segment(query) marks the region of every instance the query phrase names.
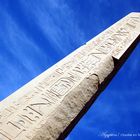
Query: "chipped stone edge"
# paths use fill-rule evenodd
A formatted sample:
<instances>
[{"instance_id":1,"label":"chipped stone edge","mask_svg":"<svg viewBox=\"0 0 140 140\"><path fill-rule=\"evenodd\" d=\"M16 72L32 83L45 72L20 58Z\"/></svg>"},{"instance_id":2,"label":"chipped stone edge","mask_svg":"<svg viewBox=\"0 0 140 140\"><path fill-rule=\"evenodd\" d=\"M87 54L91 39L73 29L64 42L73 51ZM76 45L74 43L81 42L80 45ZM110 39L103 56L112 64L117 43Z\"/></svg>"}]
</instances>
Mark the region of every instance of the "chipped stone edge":
<instances>
[{"instance_id":1,"label":"chipped stone edge","mask_svg":"<svg viewBox=\"0 0 140 140\"><path fill-rule=\"evenodd\" d=\"M46 117L46 123L41 126L33 137L32 140L53 140L58 139L60 135L64 132L66 128L68 128L71 123L77 116L85 106L90 99L95 95L98 90L99 85L103 82L106 77L113 71L114 67L114 62L112 57L111 56L107 56L105 60L100 65L100 69L99 68L95 68L100 70L98 70L98 71L91 70L89 74L82 80L80 84L67 94L57 108L50 114L49 115L47 119Z\"/></svg>"}]
</instances>

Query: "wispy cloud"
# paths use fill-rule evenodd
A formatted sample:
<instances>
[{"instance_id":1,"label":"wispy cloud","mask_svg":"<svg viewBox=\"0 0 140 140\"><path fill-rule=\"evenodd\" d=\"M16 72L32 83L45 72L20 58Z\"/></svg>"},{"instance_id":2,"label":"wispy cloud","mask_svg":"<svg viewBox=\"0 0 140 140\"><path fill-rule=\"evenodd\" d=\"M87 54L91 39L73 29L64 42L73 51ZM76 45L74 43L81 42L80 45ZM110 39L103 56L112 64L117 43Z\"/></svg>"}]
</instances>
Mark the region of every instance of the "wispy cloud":
<instances>
[{"instance_id":1,"label":"wispy cloud","mask_svg":"<svg viewBox=\"0 0 140 140\"><path fill-rule=\"evenodd\" d=\"M40 28L40 29L45 36L45 37L49 39L54 46L55 47L62 53L68 53L66 52L76 49L74 48L79 47L79 44L85 39L84 32L79 28L78 23L78 22L75 17L74 11L70 8L66 2L67 1L60 0L62 1L54 1L48 0L47 2L44 0L43 0L40 5L40 1L37 1L34 5L33 3L29 1L24 4L25 8L29 10L31 15L35 18L33 20ZM30 11L31 7L35 10Z\"/></svg>"},{"instance_id":2,"label":"wispy cloud","mask_svg":"<svg viewBox=\"0 0 140 140\"><path fill-rule=\"evenodd\" d=\"M79 27L73 11L68 5L65 1L53 1L49 0L47 1L43 0L40 2L39 0L23 1L24 0L16 1L9 1L0 1L0 7L1 11L0 18L2 19L0 22L1 27L0 30L0 37L1 41L0 48L1 52L0 61L1 67L3 64L3 71L6 70L3 74L0 75L1 79L1 93L8 93L7 89L4 85L4 77L9 80L9 88L13 91L12 89L16 90L15 89L31 79L52 65L72 51L79 47L85 40L84 32ZM11 75L16 75L14 77Z\"/></svg>"}]
</instances>

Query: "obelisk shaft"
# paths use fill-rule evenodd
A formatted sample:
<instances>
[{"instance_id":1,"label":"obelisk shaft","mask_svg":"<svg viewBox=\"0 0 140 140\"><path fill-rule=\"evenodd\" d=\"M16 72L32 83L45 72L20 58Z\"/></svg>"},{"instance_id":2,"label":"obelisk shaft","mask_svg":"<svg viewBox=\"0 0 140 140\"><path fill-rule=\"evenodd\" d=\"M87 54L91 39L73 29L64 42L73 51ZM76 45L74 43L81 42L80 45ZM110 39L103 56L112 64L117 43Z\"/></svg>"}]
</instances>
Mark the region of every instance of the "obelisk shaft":
<instances>
[{"instance_id":1,"label":"obelisk shaft","mask_svg":"<svg viewBox=\"0 0 140 140\"><path fill-rule=\"evenodd\" d=\"M115 73L126 59L128 54L132 51L135 46L135 43L139 40L140 30L140 13L131 13L94 38L89 41L78 49L46 71L18 90L0 103L0 140L51 140L60 138L60 139L64 138L79 119L84 113L84 109L86 110L89 106L88 102L95 100L98 95L105 86L107 82L108 83Z\"/></svg>"}]
</instances>

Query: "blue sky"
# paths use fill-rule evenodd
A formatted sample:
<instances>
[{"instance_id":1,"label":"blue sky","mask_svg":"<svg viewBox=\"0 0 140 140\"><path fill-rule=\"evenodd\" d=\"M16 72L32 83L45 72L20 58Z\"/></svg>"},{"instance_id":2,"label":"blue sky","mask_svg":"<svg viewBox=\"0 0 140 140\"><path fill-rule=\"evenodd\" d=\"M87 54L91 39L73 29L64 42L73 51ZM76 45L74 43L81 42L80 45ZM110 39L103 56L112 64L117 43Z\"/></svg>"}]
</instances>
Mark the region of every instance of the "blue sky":
<instances>
[{"instance_id":1,"label":"blue sky","mask_svg":"<svg viewBox=\"0 0 140 140\"><path fill-rule=\"evenodd\" d=\"M0 0L0 101L6 97L26 83L57 62L71 52L111 25L132 11L140 11L140 0L68 0L70 1L62 0ZM140 45L138 45L134 52L115 77L111 83L95 102L95 103L80 121L67 138L67 140L79 140L106 139L100 134L109 133L133 133L140 134L140 83L139 81L140 77L139 73L140 69ZM131 140L140 139L137 137L111 137L108 139L124 139Z\"/></svg>"}]
</instances>

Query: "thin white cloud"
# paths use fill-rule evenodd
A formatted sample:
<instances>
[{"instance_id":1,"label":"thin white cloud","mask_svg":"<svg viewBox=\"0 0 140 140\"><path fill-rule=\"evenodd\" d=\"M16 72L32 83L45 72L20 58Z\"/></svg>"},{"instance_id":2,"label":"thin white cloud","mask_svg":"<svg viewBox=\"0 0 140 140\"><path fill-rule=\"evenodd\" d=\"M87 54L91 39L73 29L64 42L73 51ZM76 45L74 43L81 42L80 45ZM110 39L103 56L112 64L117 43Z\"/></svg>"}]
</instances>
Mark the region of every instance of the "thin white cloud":
<instances>
[{"instance_id":1,"label":"thin white cloud","mask_svg":"<svg viewBox=\"0 0 140 140\"><path fill-rule=\"evenodd\" d=\"M67 1L56 1L50 0L44 1L45 0L41 1L41 4L34 4L29 1L27 1L25 5L23 2L23 7L24 5L26 10L27 8L33 16L34 18L34 22L36 22L40 28L42 32L46 35L46 38L50 38L49 39L60 52L65 54L69 50L75 49L73 45L72 47L72 42L83 42L84 39L85 41L85 37L83 31L79 28L78 23L76 20L74 12L68 5L66 2ZM30 11L30 7L35 10ZM38 3L40 3L39 0Z\"/></svg>"},{"instance_id":2,"label":"thin white cloud","mask_svg":"<svg viewBox=\"0 0 140 140\"><path fill-rule=\"evenodd\" d=\"M9 54L13 55L16 60L17 58L17 62L18 60L20 65L21 65L28 70L28 71L32 76L37 74L36 73L37 69L39 70L39 68L35 62L35 59L39 57L41 54L42 58L46 58L45 61L49 61L46 63L50 63L50 59L46 57L46 56L45 52L42 51L39 46L38 46L26 35L25 34L18 26L17 24L11 16L5 12L3 14L6 20L4 22L6 23L1 25L3 25L3 28L1 28L1 33L0 35L2 39L4 35L5 40L4 38L3 42L4 46L1 45L0 47L5 47L5 48ZM12 66L13 68L12 63L7 62L8 67ZM15 66L13 70L16 70ZM29 55L32 54L33 56ZM6 31L6 35L5 33ZM11 61L13 61L12 59ZM17 67L18 69L18 66Z\"/></svg>"}]
</instances>

